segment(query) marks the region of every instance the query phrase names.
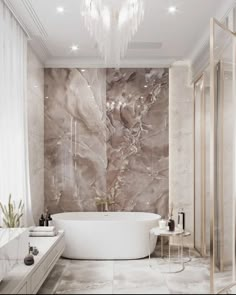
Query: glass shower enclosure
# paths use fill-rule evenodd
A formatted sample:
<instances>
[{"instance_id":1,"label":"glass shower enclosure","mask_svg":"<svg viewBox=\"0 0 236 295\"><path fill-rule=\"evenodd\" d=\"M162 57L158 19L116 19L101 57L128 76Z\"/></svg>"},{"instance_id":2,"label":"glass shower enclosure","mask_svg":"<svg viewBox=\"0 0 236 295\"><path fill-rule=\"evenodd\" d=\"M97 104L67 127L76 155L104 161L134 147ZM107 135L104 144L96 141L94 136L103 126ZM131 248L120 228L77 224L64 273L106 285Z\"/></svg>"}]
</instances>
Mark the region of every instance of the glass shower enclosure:
<instances>
[{"instance_id":1,"label":"glass shower enclosure","mask_svg":"<svg viewBox=\"0 0 236 295\"><path fill-rule=\"evenodd\" d=\"M235 262L236 238L236 136L236 34L227 27L227 23L223 24L212 18L211 23L210 58L210 92L209 107L210 119L209 126L210 130L209 151L209 180L210 218L209 222L210 228L210 266L211 294L218 293L236 282Z\"/></svg>"}]
</instances>

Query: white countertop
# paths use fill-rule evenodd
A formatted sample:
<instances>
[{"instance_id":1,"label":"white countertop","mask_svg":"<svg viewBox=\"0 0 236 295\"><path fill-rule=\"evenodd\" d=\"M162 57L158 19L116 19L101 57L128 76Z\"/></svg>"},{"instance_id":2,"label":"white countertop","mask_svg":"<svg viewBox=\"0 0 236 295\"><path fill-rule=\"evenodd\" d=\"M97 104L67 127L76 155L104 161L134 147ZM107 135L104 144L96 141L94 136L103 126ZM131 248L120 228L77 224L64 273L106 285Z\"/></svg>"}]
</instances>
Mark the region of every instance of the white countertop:
<instances>
[{"instance_id":1,"label":"white countertop","mask_svg":"<svg viewBox=\"0 0 236 295\"><path fill-rule=\"evenodd\" d=\"M0 229L0 248L4 246L10 242L12 240L16 238L26 231L28 231L28 229L20 228L16 229Z\"/></svg>"},{"instance_id":2,"label":"white countertop","mask_svg":"<svg viewBox=\"0 0 236 295\"><path fill-rule=\"evenodd\" d=\"M18 287L21 283L27 279L44 258L54 247L57 242L64 237L64 233L63 231L59 231L58 235L55 237L30 237L29 239L31 246L33 246L37 247L39 251L39 255L38 256L34 256L35 261L34 265L30 266L26 266L23 261L20 265L19 263L11 272L8 273L8 274L0 284L0 294L9 294Z\"/></svg>"}]
</instances>

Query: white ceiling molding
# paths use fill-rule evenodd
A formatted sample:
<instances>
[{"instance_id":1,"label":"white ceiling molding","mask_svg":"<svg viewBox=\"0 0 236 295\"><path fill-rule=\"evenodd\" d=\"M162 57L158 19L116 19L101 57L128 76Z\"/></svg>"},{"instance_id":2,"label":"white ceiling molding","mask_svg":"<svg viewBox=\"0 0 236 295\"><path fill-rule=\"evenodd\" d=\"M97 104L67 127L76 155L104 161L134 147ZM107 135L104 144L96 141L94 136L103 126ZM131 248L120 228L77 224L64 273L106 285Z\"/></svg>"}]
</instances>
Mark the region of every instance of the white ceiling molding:
<instances>
[{"instance_id":1,"label":"white ceiling molding","mask_svg":"<svg viewBox=\"0 0 236 295\"><path fill-rule=\"evenodd\" d=\"M26 34L29 40L30 38L30 33L28 29L24 24L24 23L21 18L20 18L18 13L16 11L15 6L15 2L11 0L3 0L3 1L8 8L16 19L19 24L23 30Z\"/></svg>"},{"instance_id":2,"label":"white ceiling molding","mask_svg":"<svg viewBox=\"0 0 236 295\"><path fill-rule=\"evenodd\" d=\"M20 23L23 28L27 31L29 36L32 40L33 36L39 36L43 39L47 39L48 35L43 25L37 15L33 7L31 0L4 0L4 1L8 6L14 14Z\"/></svg>"},{"instance_id":3,"label":"white ceiling molding","mask_svg":"<svg viewBox=\"0 0 236 295\"><path fill-rule=\"evenodd\" d=\"M197 80L204 70L209 66L210 54L210 19L209 21L209 25L205 32L205 33L200 41L198 42L189 59L191 60L192 64L192 81L193 81ZM224 2L222 6L214 17L219 20L223 22L225 19L236 5L236 1L234 0L224 0Z\"/></svg>"},{"instance_id":4,"label":"white ceiling molding","mask_svg":"<svg viewBox=\"0 0 236 295\"><path fill-rule=\"evenodd\" d=\"M30 44L44 65L45 60L50 56L45 40L49 37L43 25L37 15L33 7L31 0L3 0L12 12L23 29L27 34Z\"/></svg>"},{"instance_id":5,"label":"white ceiling molding","mask_svg":"<svg viewBox=\"0 0 236 295\"><path fill-rule=\"evenodd\" d=\"M31 2L31 0L21 0L22 4L24 5L28 12L32 20L35 25L35 28L37 28L39 35L36 31L34 35L38 35L43 38L44 39L45 39L49 36L48 35L46 31L37 14L35 11Z\"/></svg>"},{"instance_id":6,"label":"white ceiling molding","mask_svg":"<svg viewBox=\"0 0 236 295\"><path fill-rule=\"evenodd\" d=\"M103 59L94 59L87 57L89 58L78 59L74 59L52 58L46 61L45 64L45 68L106 68L108 67L104 65L104 63ZM172 58L164 59L148 59L142 58L144 59L127 59L121 62L120 68L153 68L151 67L160 68L169 68L173 62L176 60ZM109 69L110 68L116 67L115 63L114 65L109 65Z\"/></svg>"}]
</instances>

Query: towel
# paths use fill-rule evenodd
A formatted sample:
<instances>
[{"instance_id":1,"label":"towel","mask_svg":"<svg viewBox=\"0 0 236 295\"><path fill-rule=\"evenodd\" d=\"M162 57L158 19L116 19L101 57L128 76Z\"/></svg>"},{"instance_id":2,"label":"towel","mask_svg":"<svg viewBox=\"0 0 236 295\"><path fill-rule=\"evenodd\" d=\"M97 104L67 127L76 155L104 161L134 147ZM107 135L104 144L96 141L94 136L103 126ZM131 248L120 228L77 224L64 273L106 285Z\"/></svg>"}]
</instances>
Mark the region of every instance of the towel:
<instances>
[{"instance_id":1,"label":"towel","mask_svg":"<svg viewBox=\"0 0 236 295\"><path fill-rule=\"evenodd\" d=\"M49 232L55 232L56 230L54 226L48 227L44 226L46 227L31 227L29 230L29 232L44 232L42 233Z\"/></svg>"},{"instance_id":2,"label":"towel","mask_svg":"<svg viewBox=\"0 0 236 295\"><path fill-rule=\"evenodd\" d=\"M53 237L57 236L57 232L55 231L51 232L30 232L30 237Z\"/></svg>"}]
</instances>

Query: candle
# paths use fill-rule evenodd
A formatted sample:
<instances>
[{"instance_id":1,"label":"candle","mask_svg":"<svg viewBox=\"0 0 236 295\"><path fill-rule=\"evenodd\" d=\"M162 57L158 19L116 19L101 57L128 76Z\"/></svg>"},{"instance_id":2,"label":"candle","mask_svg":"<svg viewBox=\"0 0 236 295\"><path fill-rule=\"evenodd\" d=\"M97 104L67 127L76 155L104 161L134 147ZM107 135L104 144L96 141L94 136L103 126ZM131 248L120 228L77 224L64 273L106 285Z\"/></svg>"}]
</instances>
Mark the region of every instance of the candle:
<instances>
[{"instance_id":1,"label":"candle","mask_svg":"<svg viewBox=\"0 0 236 295\"><path fill-rule=\"evenodd\" d=\"M166 220L161 220L160 219L159 224L160 229L166 229Z\"/></svg>"}]
</instances>

